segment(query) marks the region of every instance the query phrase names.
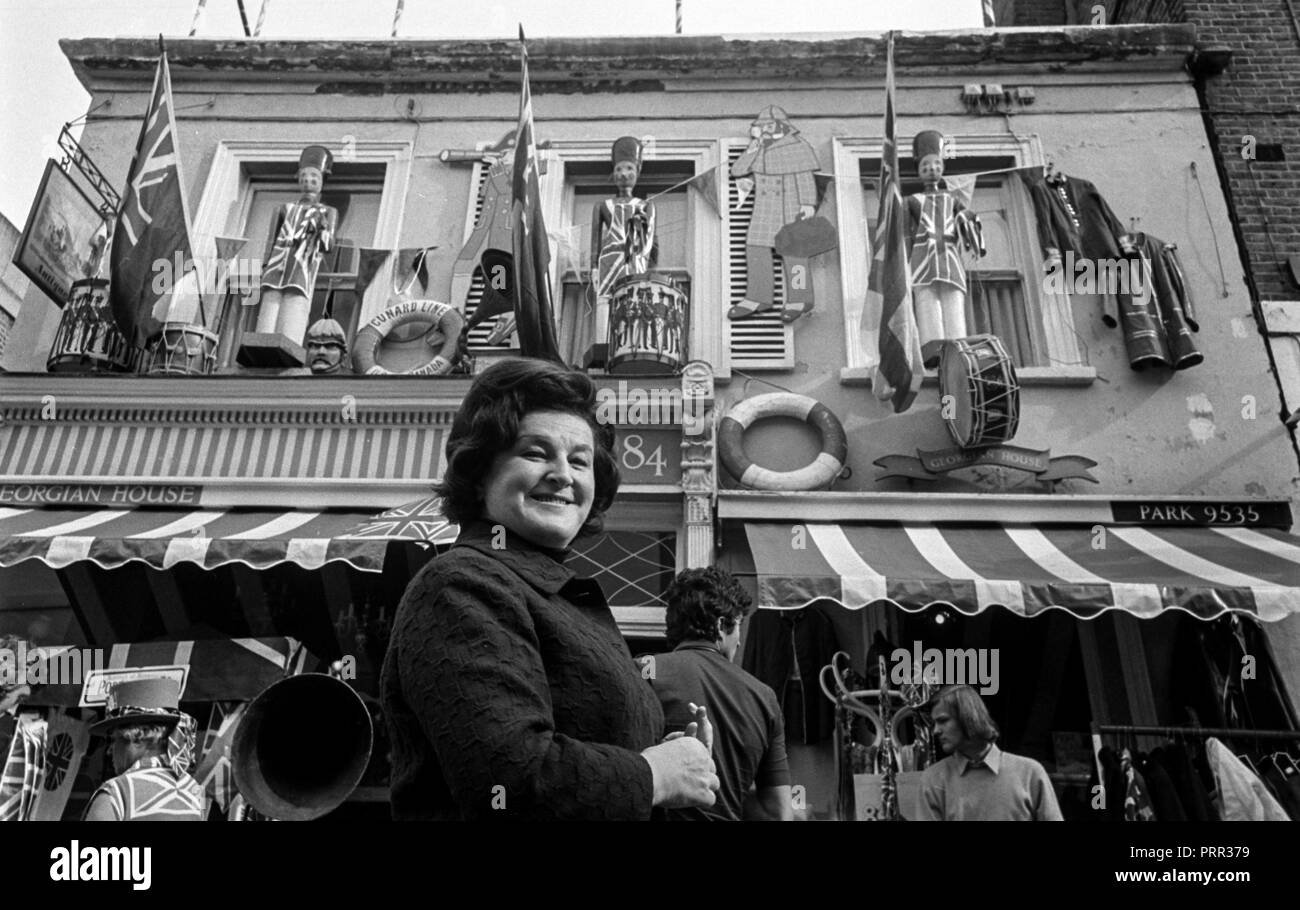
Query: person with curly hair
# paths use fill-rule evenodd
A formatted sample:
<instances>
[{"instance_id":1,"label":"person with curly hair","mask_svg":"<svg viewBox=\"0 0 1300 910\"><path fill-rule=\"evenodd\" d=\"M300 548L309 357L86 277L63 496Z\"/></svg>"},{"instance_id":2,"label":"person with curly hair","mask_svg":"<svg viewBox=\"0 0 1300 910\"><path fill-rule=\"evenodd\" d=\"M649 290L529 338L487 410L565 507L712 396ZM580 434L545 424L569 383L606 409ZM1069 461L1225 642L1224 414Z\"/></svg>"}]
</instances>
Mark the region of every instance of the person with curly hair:
<instances>
[{"instance_id":1,"label":"person with curly hair","mask_svg":"<svg viewBox=\"0 0 1300 910\"><path fill-rule=\"evenodd\" d=\"M588 376L537 358L496 362L475 379L453 423L446 445L446 472L437 487L445 514L462 528L452 549L427 564L410 583L399 605L381 677L381 698L392 744L391 806L396 819L648 819L655 807L712 806L719 783L707 748L707 717L699 716L685 733L662 742L664 714L640 675L597 582L577 577L564 560L576 536L597 531L619 488L613 429L597 422L595 388Z\"/></svg>"},{"instance_id":2,"label":"person with curly hair","mask_svg":"<svg viewBox=\"0 0 1300 910\"><path fill-rule=\"evenodd\" d=\"M667 640L672 652L641 658L643 676L648 679L664 710L667 731L681 729L695 718L698 705L706 705L713 728L713 750L720 786L715 806L668 811L666 817L679 820L791 820L793 811L782 714L774 690L733 663L740 643L742 621L752 610L752 599L732 575L715 567L681 571L667 589ZM746 799L754 787L754 799Z\"/></svg>"}]
</instances>

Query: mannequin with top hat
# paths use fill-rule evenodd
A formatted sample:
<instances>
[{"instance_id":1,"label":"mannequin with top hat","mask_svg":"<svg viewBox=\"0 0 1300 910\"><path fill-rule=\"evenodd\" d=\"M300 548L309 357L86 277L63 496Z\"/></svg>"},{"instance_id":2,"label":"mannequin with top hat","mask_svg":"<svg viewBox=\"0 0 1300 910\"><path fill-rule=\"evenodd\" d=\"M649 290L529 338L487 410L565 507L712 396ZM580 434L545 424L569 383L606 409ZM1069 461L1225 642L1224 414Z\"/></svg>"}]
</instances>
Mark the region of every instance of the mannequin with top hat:
<instances>
[{"instance_id":1,"label":"mannequin with top hat","mask_svg":"<svg viewBox=\"0 0 1300 910\"><path fill-rule=\"evenodd\" d=\"M179 685L175 679L148 678L118 682L108 689L104 719L90 727L91 736L107 736L114 775L94 792L82 816L84 821L202 821L204 817L203 788L188 772L195 759L196 719L179 709Z\"/></svg>"},{"instance_id":2,"label":"mannequin with top hat","mask_svg":"<svg viewBox=\"0 0 1300 910\"><path fill-rule=\"evenodd\" d=\"M906 201L911 248L909 266L912 276L914 309L926 368L938 365L943 340L963 338L968 335L965 311L967 295L966 270L961 258L962 246L979 253L978 222L952 192L941 186L944 171L942 134L932 129L916 134L913 144L913 157L924 188L922 192L909 195Z\"/></svg>"},{"instance_id":3,"label":"mannequin with top hat","mask_svg":"<svg viewBox=\"0 0 1300 910\"><path fill-rule=\"evenodd\" d=\"M332 172L332 154L323 146L309 146L301 152L296 179L302 195L298 201L281 205L273 219L261 284L261 298L256 327L256 333L281 335L296 347L303 343L317 273L324 253L333 247L339 212L320 201L324 178ZM302 366L301 357L295 352L290 358L298 361L271 365ZM252 365L269 365L258 361Z\"/></svg>"},{"instance_id":4,"label":"mannequin with top hat","mask_svg":"<svg viewBox=\"0 0 1300 910\"><path fill-rule=\"evenodd\" d=\"M656 217L654 204L633 195L642 165L642 145L635 137L625 136L615 141L612 152L614 195L597 204L593 210L591 251L592 281L596 296L595 318L592 340L593 353L588 365L603 365L608 334L611 298L615 285L626 276L646 274L655 263L657 253L655 233Z\"/></svg>"}]
</instances>

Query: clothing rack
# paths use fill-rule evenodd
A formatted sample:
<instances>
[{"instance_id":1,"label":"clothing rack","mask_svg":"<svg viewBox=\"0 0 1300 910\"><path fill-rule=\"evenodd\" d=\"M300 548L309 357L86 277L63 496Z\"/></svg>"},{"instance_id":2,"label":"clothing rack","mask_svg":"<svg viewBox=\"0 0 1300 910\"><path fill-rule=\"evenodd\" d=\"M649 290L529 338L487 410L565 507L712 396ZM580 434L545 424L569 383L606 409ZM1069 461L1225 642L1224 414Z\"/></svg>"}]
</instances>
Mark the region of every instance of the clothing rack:
<instances>
[{"instance_id":1,"label":"clothing rack","mask_svg":"<svg viewBox=\"0 0 1300 910\"><path fill-rule=\"evenodd\" d=\"M1300 731L1261 730L1230 728L1129 725L1109 725L1092 723L1092 731L1094 735L1131 733L1145 735L1175 737L1181 736L1259 739L1300 740Z\"/></svg>"}]
</instances>

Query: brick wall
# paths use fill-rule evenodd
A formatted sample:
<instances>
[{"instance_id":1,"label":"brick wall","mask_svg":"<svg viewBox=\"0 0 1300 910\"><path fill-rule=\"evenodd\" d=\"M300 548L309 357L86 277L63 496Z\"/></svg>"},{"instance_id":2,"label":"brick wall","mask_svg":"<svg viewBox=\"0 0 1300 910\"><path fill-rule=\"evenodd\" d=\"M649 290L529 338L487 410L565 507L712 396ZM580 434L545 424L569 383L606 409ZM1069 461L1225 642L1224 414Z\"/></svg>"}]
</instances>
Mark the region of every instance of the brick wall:
<instances>
[{"instance_id":1,"label":"brick wall","mask_svg":"<svg viewBox=\"0 0 1300 910\"><path fill-rule=\"evenodd\" d=\"M1300 299L1300 289L1288 276L1285 267L1288 255L1300 255L1300 37L1285 0L1183 0L1188 21L1197 26L1198 44L1226 46L1234 51L1233 62L1225 72L1206 81L1206 94L1256 285L1262 299ZM1243 159L1243 138L1253 137L1255 145L1280 144L1286 160L1277 162ZM1293 0L1292 4L1300 13L1300 4Z\"/></svg>"}]
</instances>

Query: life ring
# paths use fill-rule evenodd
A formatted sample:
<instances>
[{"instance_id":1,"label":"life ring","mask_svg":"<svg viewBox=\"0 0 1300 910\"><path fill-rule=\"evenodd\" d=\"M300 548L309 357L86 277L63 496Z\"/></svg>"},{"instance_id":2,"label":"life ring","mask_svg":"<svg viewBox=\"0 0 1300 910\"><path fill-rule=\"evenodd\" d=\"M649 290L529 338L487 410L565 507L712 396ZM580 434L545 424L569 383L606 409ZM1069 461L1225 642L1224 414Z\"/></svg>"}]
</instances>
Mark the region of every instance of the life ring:
<instances>
[{"instance_id":1,"label":"life ring","mask_svg":"<svg viewBox=\"0 0 1300 910\"><path fill-rule=\"evenodd\" d=\"M736 404L720 422L718 437L719 455L728 472L745 485L760 489L789 491L810 490L825 487L842 472L847 458L847 439L842 424L827 407L809 397L791 393L771 393L748 398ZM820 432L822 443L821 451L812 463L798 470L780 472L760 467L746 458L743 448L743 434L754 421L773 416L790 416L805 420Z\"/></svg>"},{"instance_id":2,"label":"life ring","mask_svg":"<svg viewBox=\"0 0 1300 910\"><path fill-rule=\"evenodd\" d=\"M461 314L449 304L432 300L407 300L389 307L374 318L358 333L354 343L353 361L357 373L369 375L390 375L394 372L377 364L375 355L378 345L396 327L414 322L435 322L444 338L440 351L430 362L420 367L404 371L401 375L441 375L449 373L454 363L463 321Z\"/></svg>"}]
</instances>

